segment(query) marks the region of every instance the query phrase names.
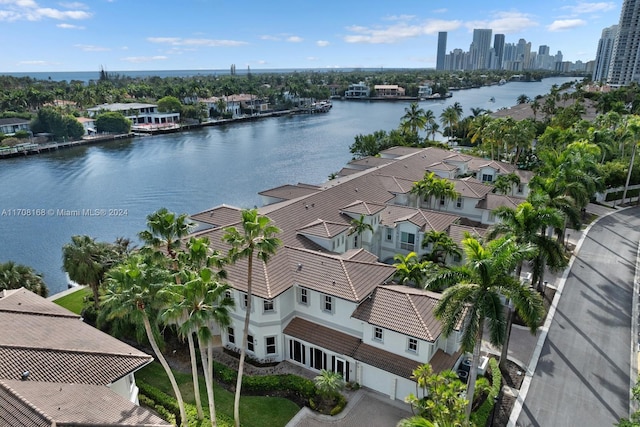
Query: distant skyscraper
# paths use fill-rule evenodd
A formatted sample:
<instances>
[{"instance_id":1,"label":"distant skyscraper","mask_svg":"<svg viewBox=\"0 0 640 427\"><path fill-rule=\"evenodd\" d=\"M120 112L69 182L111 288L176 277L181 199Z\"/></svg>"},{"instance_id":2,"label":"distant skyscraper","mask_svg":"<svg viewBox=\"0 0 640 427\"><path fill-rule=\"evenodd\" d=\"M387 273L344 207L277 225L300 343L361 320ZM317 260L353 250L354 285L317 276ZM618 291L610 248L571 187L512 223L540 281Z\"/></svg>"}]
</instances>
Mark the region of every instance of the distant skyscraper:
<instances>
[{"instance_id":1,"label":"distant skyscraper","mask_svg":"<svg viewBox=\"0 0 640 427\"><path fill-rule=\"evenodd\" d=\"M473 41L470 47L470 69L484 69L488 68L489 62L489 54L491 46L491 41L492 29L473 29Z\"/></svg>"},{"instance_id":2,"label":"distant skyscraper","mask_svg":"<svg viewBox=\"0 0 640 427\"><path fill-rule=\"evenodd\" d=\"M635 81L640 81L639 55L640 41L640 0L624 0L621 11L618 30L613 49L613 54L608 75L608 82L615 86L623 86Z\"/></svg>"},{"instance_id":3,"label":"distant skyscraper","mask_svg":"<svg viewBox=\"0 0 640 427\"><path fill-rule=\"evenodd\" d=\"M603 29L598 45L595 61L592 77L593 81L605 82L607 79L613 53L613 49L616 36L618 32L618 25L613 25L613 26Z\"/></svg>"},{"instance_id":4,"label":"distant skyscraper","mask_svg":"<svg viewBox=\"0 0 640 427\"><path fill-rule=\"evenodd\" d=\"M539 46L538 55L549 55L550 51L550 50L549 46L545 45L541 45Z\"/></svg>"},{"instance_id":5,"label":"distant skyscraper","mask_svg":"<svg viewBox=\"0 0 640 427\"><path fill-rule=\"evenodd\" d=\"M444 70L445 68L446 44L447 46L447 32L438 32L437 58L436 65L436 70Z\"/></svg>"},{"instance_id":6,"label":"distant skyscraper","mask_svg":"<svg viewBox=\"0 0 640 427\"><path fill-rule=\"evenodd\" d=\"M492 68L498 69L502 69L503 63L505 43L505 34L495 34L493 47L495 55L495 66Z\"/></svg>"}]
</instances>

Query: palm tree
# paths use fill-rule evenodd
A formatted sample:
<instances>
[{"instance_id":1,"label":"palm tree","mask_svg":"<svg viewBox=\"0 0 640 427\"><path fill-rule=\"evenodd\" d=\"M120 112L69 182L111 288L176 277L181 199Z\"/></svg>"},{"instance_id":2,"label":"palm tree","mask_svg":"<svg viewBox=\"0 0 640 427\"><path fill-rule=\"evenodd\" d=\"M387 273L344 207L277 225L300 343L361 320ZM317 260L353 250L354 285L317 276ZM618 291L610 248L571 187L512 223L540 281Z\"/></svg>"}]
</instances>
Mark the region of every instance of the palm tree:
<instances>
[{"instance_id":1,"label":"palm tree","mask_svg":"<svg viewBox=\"0 0 640 427\"><path fill-rule=\"evenodd\" d=\"M546 267L556 270L567 265L567 260L562 245L555 239L548 236L545 230L549 227L558 228L563 226L564 218L561 212L555 208L545 207L536 207L528 202L523 202L515 209L504 206L498 208L493 212L500 221L491 228L486 237L490 239L500 235L505 235L513 238L518 245L532 245L537 250L532 262L533 271L532 284L541 284L544 273ZM500 362L501 367L505 367L513 313L510 304L507 304L508 312L505 341L502 347L502 352ZM515 277L519 280L523 265L523 260L516 265Z\"/></svg>"},{"instance_id":2,"label":"palm tree","mask_svg":"<svg viewBox=\"0 0 640 427\"><path fill-rule=\"evenodd\" d=\"M462 254L459 247L445 231L430 230L429 232L425 233L422 243L422 247L426 248L431 244L431 251L426 258L432 262L444 266L446 262L447 257L454 255L461 256Z\"/></svg>"},{"instance_id":3,"label":"palm tree","mask_svg":"<svg viewBox=\"0 0 640 427\"><path fill-rule=\"evenodd\" d=\"M197 364L193 335L195 332L198 336L198 341L209 403L210 418L212 426L216 426L214 394L213 390L212 353L212 337L210 325L214 323L222 327L228 326L230 322L229 310L233 305L233 300L225 295L230 286L216 282L216 275L207 268L197 271L186 271L183 285L174 284L159 292L163 297L166 292L166 296L171 302L162 315L163 322L178 324L178 334L187 338L191 361L192 375L198 418L203 419L202 408L199 396L199 386Z\"/></svg>"},{"instance_id":4,"label":"palm tree","mask_svg":"<svg viewBox=\"0 0 640 427\"><path fill-rule=\"evenodd\" d=\"M326 398L331 398L338 393L344 388L345 383L341 373L329 371L325 369L322 369L320 374L314 377L314 383L320 395Z\"/></svg>"},{"instance_id":5,"label":"palm tree","mask_svg":"<svg viewBox=\"0 0 640 427\"><path fill-rule=\"evenodd\" d=\"M405 108L405 113L401 120L401 128L409 131L413 134L418 134L418 131L424 129L428 122L426 114L424 110L418 106L418 104L414 102L409 107Z\"/></svg>"},{"instance_id":6,"label":"palm tree","mask_svg":"<svg viewBox=\"0 0 640 427\"><path fill-rule=\"evenodd\" d=\"M140 254L135 254L107 273L106 290L102 303L102 315L109 321L117 319L128 321L134 325L142 324L148 340L158 360L163 367L171 383L180 411L181 425L187 426L187 421L184 402L179 387L171 370L159 347L156 339L159 335L158 327L156 321L159 316L159 310L167 304L162 300L159 291L172 281L171 275L166 269L159 267L149 259L144 257Z\"/></svg>"},{"instance_id":7,"label":"palm tree","mask_svg":"<svg viewBox=\"0 0 640 427\"><path fill-rule=\"evenodd\" d=\"M274 255L281 242L276 236L280 231L271 221L268 217L259 214L257 209L242 210L242 232L235 227L226 228L222 239L230 245L229 260L234 263L241 259L247 259L247 300L243 331L243 335L234 402L234 417L235 427L239 427L240 423L239 410L240 397L250 320L252 293L253 267L254 255L265 265L273 254Z\"/></svg>"},{"instance_id":8,"label":"palm tree","mask_svg":"<svg viewBox=\"0 0 640 427\"><path fill-rule=\"evenodd\" d=\"M524 104L530 102L530 98L525 94L522 94L517 97L517 104Z\"/></svg>"},{"instance_id":9,"label":"palm tree","mask_svg":"<svg viewBox=\"0 0 640 427\"><path fill-rule=\"evenodd\" d=\"M409 193L416 194L418 197L418 201L417 206L420 207L420 198L425 201L429 200L429 204L439 201L456 198L460 195L455 190L455 185L445 178L440 178L433 172L425 172L423 179L414 183ZM441 203L437 205L439 209Z\"/></svg>"},{"instance_id":10,"label":"palm tree","mask_svg":"<svg viewBox=\"0 0 640 427\"><path fill-rule=\"evenodd\" d=\"M524 287L511 274L516 264L522 259L531 255L533 248L519 246L511 239L503 238L491 241L483 247L477 240L467 236L462 243L466 258L465 265L444 269L429 280L428 287L445 285L449 287L443 293L433 312L442 322L444 337L449 336L466 319L464 330L462 334L462 348L466 351L473 351L472 365L469 376L467 394L469 401L467 408L467 419L471 413L481 346L486 321L488 328L490 342L497 347L504 342L506 322L501 294L511 299L514 303L517 312L534 333L543 315L542 298L529 287Z\"/></svg>"},{"instance_id":11,"label":"palm tree","mask_svg":"<svg viewBox=\"0 0 640 427\"><path fill-rule=\"evenodd\" d=\"M372 234L374 230L372 225L365 221L365 216L361 215L359 219L352 219L350 223L351 225L349 230L348 235L356 235L355 247L357 248L357 239L362 237L362 234L367 231L372 232ZM364 242L361 242L362 246Z\"/></svg>"},{"instance_id":12,"label":"palm tree","mask_svg":"<svg viewBox=\"0 0 640 427\"><path fill-rule=\"evenodd\" d=\"M187 214L176 215L175 213L169 211L165 208L162 208L147 216L147 230L140 232L139 236L146 246L155 249L163 249L171 259L175 259L177 254L176 250L180 248L182 243L181 239L187 236L191 230L195 227L195 223L190 221Z\"/></svg>"},{"instance_id":13,"label":"palm tree","mask_svg":"<svg viewBox=\"0 0 640 427\"><path fill-rule=\"evenodd\" d=\"M638 144L640 141L640 119L634 116L634 117L628 119L627 126L627 131L629 135L632 142L632 151L623 193L622 199L623 203L626 198L635 159L636 152Z\"/></svg>"},{"instance_id":14,"label":"palm tree","mask_svg":"<svg viewBox=\"0 0 640 427\"><path fill-rule=\"evenodd\" d=\"M71 242L64 245L62 249L62 253L63 263L62 268L68 275L70 280L84 286L89 286L93 293L94 305L96 309L99 307L100 288L105 274L112 265L116 254L109 245L101 242L97 242L89 236L85 235L76 235L71 237Z\"/></svg>"},{"instance_id":15,"label":"palm tree","mask_svg":"<svg viewBox=\"0 0 640 427\"><path fill-rule=\"evenodd\" d=\"M427 270L431 270L431 261L419 261L418 256L416 252L411 252L405 256L401 254L396 254L394 257L394 262L393 266L396 268L395 277L400 284L410 286L421 287L424 278Z\"/></svg>"},{"instance_id":16,"label":"palm tree","mask_svg":"<svg viewBox=\"0 0 640 427\"><path fill-rule=\"evenodd\" d=\"M30 267L16 263L12 261L9 261L5 263L0 263L0 291L5 290L24 288L43 297L47 297L48 293L48 289L41 274L37 273Z\"/></svg>"},{"instance_id":17,"label":"palm tree","mask_svg":"<svg viewBox=\"0 0 640 427\"><path fill-rule=\"evenodd\" d=\"M447 106L440 115L440 119L443 125L446 127L448 126L448 137L450 141L455 134L454 129L460 118L461 112L453 106Z\"/></svg>"},{"instance_id":18,"label":"palm tree","mask_svg":"<svg viewBox=\"0 0 640 427\"><path fill-rule=\"evenodd\" d=\"M440 210L441 206L446 206L447 201L458 198L459 194L455 189L455 184L452 182L444 178L435 179L432 184L431 193L432 197L436 202L437 209Z\"/></svg>"}]
</instances>

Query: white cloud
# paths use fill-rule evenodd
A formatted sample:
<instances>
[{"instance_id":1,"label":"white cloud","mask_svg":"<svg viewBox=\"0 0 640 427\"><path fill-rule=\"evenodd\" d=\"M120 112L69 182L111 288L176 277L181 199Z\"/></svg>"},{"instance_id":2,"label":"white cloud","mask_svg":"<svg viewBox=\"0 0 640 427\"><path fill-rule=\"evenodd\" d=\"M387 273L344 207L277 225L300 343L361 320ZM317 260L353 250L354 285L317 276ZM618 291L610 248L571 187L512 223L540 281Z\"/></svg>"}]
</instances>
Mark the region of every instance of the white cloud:
<instances>
[{"instance_id":1,"label":"white cloud","mask_svg":"<svg viewBox=\"0 0 640 427\"><path fill-rule=\"evenodd\" d=\"M328 41L324 40L318 40L317 42L316 40L316 45L320 47L325 47L329 45L330 43Z\"/></svg>"},{"instance_id":2,"label":"white cloud","mask_svg":"<svg viewBox=\"0 0 640 427\"><path fill-rule=\"evenodd\" d=\"M552 32L569 30L578 27L584 26L588 23L581 19L568 19L564 20L556 20L546 28Z\"/></svg>"},{"instance_id":3,"label":"white cloud","mask_svg":"<svg viewBox=\"0 0 640 427\"><path fill-rule=\"evenodd\" d=\"M318 57L310 56L306 58L309 61L316 61L320 59Z\"/></svg>"},{"instance_id":4,"label":"white cloud","mask_svg":"<svg viewBox=\"0 0 640 427\"><path fill-rule=\"evenodd\" d=\"M150 37L146 39L153 43L168 44L172 46L188 46L192 47L203 46L203 47L240 46L248 44L247 42L231 40L207 39L186 39L174 37Z\"/></svg>"},{"instance_id":5,"label":"white cloud","mask_svg":"<svg viewBox=\"0 0 640 427\"><path fill-rule=\"evenodd\" d=\"M569 6L564 6L560 9L568 10L575 14L584 14L614 10L617 6L612 2L599 2L591 3L583 2L579 2L575 5Z\"/></svg>"},{"instance_id":6,"label":"white cloud","mask_svg":"<svg viewBox=\"0 0 640 427\"><path fill-rule=\"evenodd\" d=\"M288 42L297 43L304 41L302 40L304 39L298 36L290 36L286 39Z\"/></svg>"},{"instance_id":7,"label":"white cloud","mask_svg":"<svg viewBox=\"0 0 640 427\"><path fill-rule=\"evenodd\" d=\"M87 9L86 5L79 3L68 3L62 7L74 7L76 10L62 10L54 8L40 7L36 1L30 0L0 0L0 5L5 5L5 9L0 12L0 21L16 21L20 20L35 21L39 21L44 19L65 20L81 20L90 18L93 14L85 10L77 10L78 9Z\"/></svg>"},{"instance_id":8,"label":"white cloud","mask_svg":"<svg viewBox=\"0 0 640 427\"><path fill-rule=\"evenodd\" d=\"M260 36L260 39L263 40L275 41L279 41L282 39L280 38L275 36L269 35L264 35Z\"/></svg>"},{"instance_id":9,"label":"white cloud","mask_svg":"<svg viewBox=\"0 0 640 427\"><path fill-rule=\"evenodd\" d=\"M91 45L77 44L73 46L86 52L98 52L109 51L112 49L105 47Z\"/></svg>"},{"instance_id":10,"label":"white cloud","mask_svg":"<svg viewBox=\"0 0 640 427\"><path fill-rule=\"evenodd\" d=\"M144 57L146 56L128 57L122 58L120 59L126 62L136 63L140 63L158 61L166 60L169 58L168 57L160 55L156 56Z\"/></svg>"},{"instance_id":11,"label":"white cloud","mask_svg":"<svg viewBox=\"0 0 640 427\"><path fill-rule=\"evenodd\" d=\"M488 28L492 29L494 33L508 34L522 31L532 27L536 27L540 24L532 18L529 14L517 12L497 12L494 19L471 21L465 23L465 26L470 30L478 28Z\"/></svg>"},{"instance_id":12,"label":"white cloud","mask_svg":"<svg viewBox=\"0 0 640 427\"><path fill-rule=\"evenodd\" d=\"M60 23L62 24L57 24L56 27L64 29L68 29L83 30L87 28L83 26L73 25L74 24Z\"/></svg>"},{"instance_id":13,"label":"white cloud","mask_svg":"<svg viewBox=\"0 0 640 427\"><path fill-rule=\"evenodd\" d=\"M351 43L391 44L394 44L403 40L436 33L439 31L451 31L458 28L463 24L459 21L433 20L428 20L421 24L409 24L405 22L398 23L387 27L375 27L373 28L355 25L347 28L347 30L355 34L344 36L344 41Z\"/></svg>"},{"instance_id":14,"label":"white cloud","mask_svg":"<svg viewBox=\"0 0 640 427\"><path fill-rule=\"evenodd\" d=\"M436 9L432 11L432 13L439 14L445 13L448 12L448 9L444 8L439 8L441 9Z\"/></svg>"}]
</instances>

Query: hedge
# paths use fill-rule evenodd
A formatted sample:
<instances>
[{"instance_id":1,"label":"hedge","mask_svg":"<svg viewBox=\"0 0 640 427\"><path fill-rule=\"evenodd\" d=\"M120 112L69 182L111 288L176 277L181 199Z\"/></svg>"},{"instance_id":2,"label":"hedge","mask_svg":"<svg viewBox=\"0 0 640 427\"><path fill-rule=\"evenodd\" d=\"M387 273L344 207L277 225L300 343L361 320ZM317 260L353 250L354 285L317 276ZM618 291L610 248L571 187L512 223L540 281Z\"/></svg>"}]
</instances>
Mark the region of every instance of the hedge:
<instances>
[{"instance_id":1,"label":"hedge","mask_svg":"<svg viewBox=\"0 0 640 427\"><path fill-rule=\"evenodd\" d=\"M475 426L486 426L496 403L493 399L500 394L502 383L502 375L498 363L495 358L489 358L489 364L491 369L492 381L492 385L488 395L485 400L476 411L472 413L470 419Z\"/></svg>"}]
</instances>

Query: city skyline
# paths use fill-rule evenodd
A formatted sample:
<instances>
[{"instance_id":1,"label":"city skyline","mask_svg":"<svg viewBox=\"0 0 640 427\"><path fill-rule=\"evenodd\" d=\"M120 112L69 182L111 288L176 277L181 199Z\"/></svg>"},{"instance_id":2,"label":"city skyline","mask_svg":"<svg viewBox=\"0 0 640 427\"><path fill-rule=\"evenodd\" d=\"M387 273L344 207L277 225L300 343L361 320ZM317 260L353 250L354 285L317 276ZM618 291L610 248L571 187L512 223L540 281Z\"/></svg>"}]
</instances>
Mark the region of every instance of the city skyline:
<instances>
[{"instance_id":1,"label":"city skyline","mask_svg":"<svg viewBox=\"0 0 640 427\"><path fill-rule=\"evenodd\" d=\"M122 0L99 0L89 3L40 0L0 0L0 19L4 30L0 35L4 55L0 61L0 72L87 71L103 67L109 71L227 69L234 63L238 69L369 68L435 68L439 32L447 32L447 53L454 49L469 50L475 29L491 29L494 34L504 34L508 44L525 38L536 52L541 45L549 46L552 54L561 50L565 61L590 61L595 59L602 29L618 23L623 2L541 1L515 7L506 7L496 0L475 4L468 2L453 6L438 2L429 5L413 0L393 4L383 1L342 3L330 1L312 7L284 0L267 3L246 2L243 7L233 4L203 0L187 0L178 5L162 0L154 2L138 1L125 4Z\"/></svg>"}]
</instances>

